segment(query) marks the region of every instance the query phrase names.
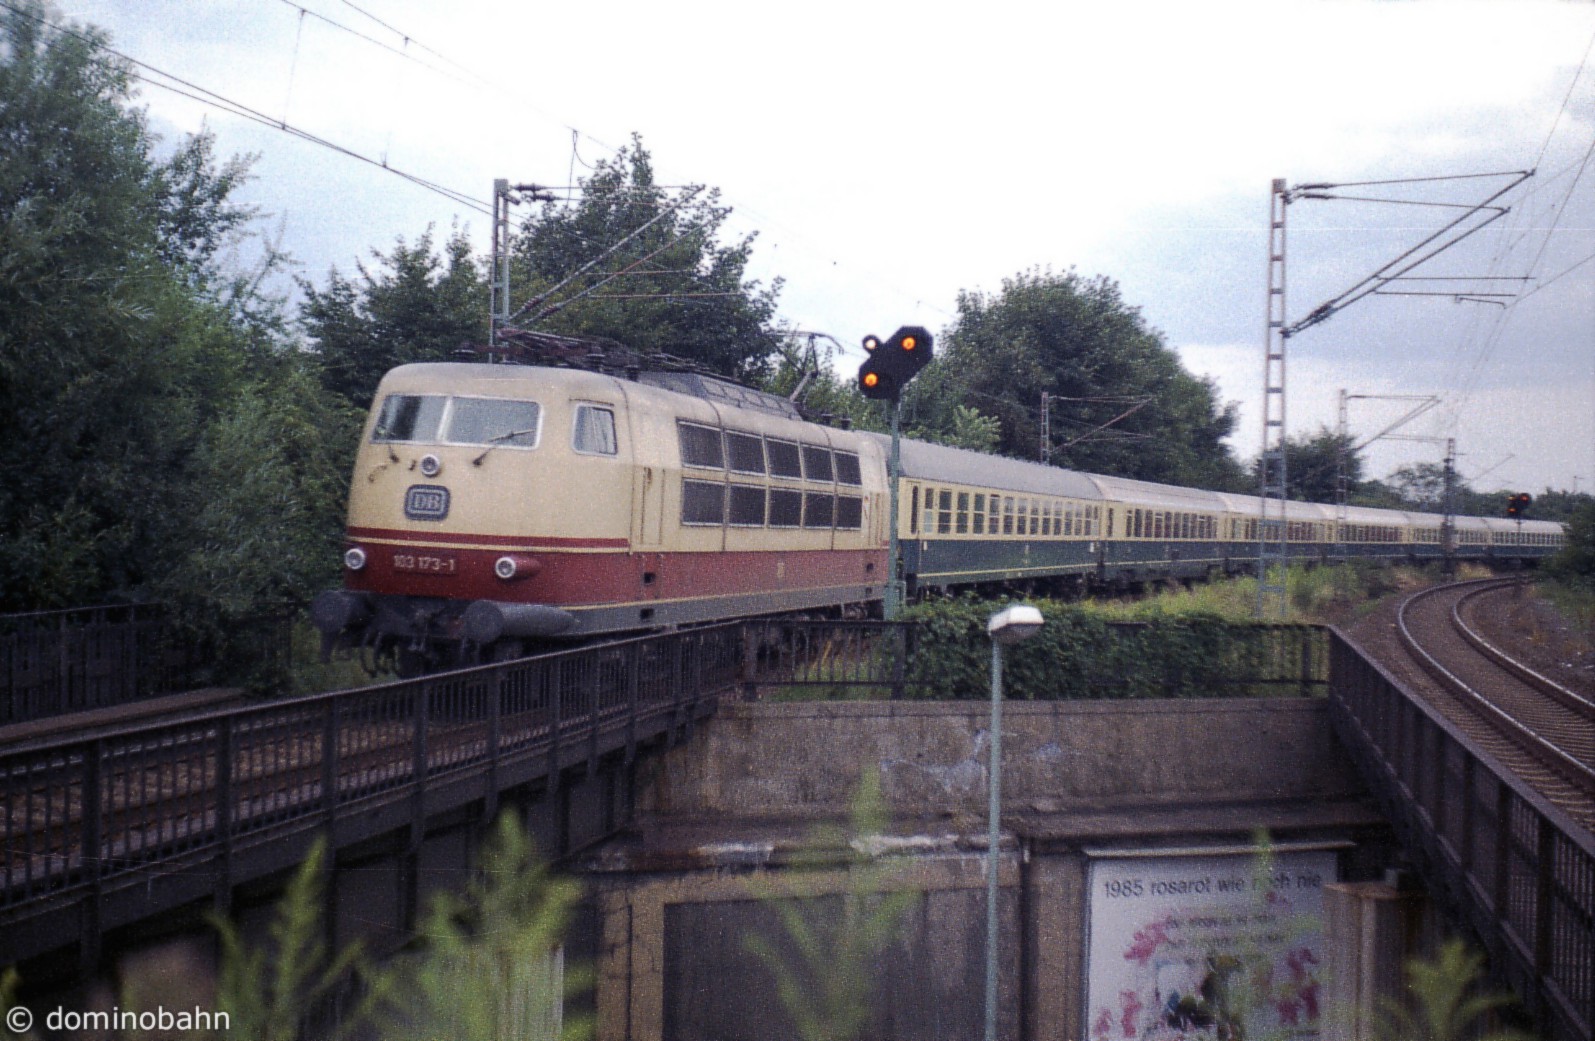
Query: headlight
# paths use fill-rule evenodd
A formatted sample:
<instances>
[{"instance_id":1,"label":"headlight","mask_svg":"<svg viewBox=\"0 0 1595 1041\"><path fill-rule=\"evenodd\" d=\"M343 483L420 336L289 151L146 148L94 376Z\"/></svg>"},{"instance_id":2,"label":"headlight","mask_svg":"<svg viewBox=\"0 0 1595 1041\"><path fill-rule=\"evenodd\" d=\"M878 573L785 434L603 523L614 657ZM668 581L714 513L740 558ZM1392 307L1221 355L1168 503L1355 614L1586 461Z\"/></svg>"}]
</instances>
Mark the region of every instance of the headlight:
<instances>
[{"instance_id":1,"label":"headlight","mask_svg":"<svg viewBox=\"0 0 1595 1041\"><path fill-rule=\"evenodd\" d=\"M343 559L345 567L352 571L359 571L365 567L367 560L367 554L362 548L352 547L345 552Z\"/></svg>"},{"instance_id":2,"label":"headlight","mask_svg":"<svg viewBox=\"0 0 1595 1041\"><path fill-rule=\"evenodd\" d=\"M513 554L500 557L494 563L494 573L500 579L506 581L530 578L541 570L542 564L537 558L524 555Z\"/></svg>"},{"instance_id":3,"label":"headlight","mask_svg":"<svg viewBox=\"0 0 1595 1041\"><path fill-rule=\"evenodd\" d=\"M441 463L437 456L430 454L426 454L420 459L419 467L423 475L429 478L436 477L441 470Z\"/></svg>"}]
</instances>

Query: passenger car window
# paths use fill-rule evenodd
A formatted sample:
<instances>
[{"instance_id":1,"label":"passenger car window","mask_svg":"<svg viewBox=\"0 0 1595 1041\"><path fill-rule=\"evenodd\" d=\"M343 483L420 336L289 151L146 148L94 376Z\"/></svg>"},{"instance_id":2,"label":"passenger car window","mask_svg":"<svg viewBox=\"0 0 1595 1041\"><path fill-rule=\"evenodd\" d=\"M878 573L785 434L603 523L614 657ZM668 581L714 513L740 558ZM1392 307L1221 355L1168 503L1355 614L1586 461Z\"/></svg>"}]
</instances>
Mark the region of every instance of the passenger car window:
<instances>
[{"instance_id":1,"label":"passenger car window","mask_svg":"<svg viewBox=\"0 0 1595 1041\"><path fill-rule=\"evenodd\" d=\"M611 409L588 405L577 405L572 438L573 449L577 452L591 454L616 455L618 451L614 415Z\"/></svg>"},{"instance_id":2,"label":"passenger car window","mask_svg":"<svg viewBox=\"0 0 1595 1041\"><path fill-rule=\"evenodd\" d=\"M443 396L391 394L384 399L372 436L373 442L432 442L437 440L447 398Z\"/></svg>"}]
</instances>

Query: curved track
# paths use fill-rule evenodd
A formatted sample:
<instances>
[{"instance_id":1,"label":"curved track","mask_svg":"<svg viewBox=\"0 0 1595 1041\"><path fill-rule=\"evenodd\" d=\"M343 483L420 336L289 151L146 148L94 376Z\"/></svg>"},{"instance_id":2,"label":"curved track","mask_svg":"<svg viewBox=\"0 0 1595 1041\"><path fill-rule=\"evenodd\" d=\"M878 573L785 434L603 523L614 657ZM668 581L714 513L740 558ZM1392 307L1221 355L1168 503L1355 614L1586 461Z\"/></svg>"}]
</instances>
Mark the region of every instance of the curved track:
<instances>
[{"instance_id":1,"label":"curved track","mask_svg":"<svg viewBox=\"0 0 1595 1041\"><path fill-rule=\"evenodd\" d=\"M1439 687L1434 702L1470 735L1514 769L1520 776L1587 825L1595 821L1595 702L1543 676L1483 638L1468 620L1492 608L1491 601L1511 594L1517 580L1493 579L1434 587L1412 595L1399 606L1397 626L1403 646Z\"/></svg>"}]
</instances>

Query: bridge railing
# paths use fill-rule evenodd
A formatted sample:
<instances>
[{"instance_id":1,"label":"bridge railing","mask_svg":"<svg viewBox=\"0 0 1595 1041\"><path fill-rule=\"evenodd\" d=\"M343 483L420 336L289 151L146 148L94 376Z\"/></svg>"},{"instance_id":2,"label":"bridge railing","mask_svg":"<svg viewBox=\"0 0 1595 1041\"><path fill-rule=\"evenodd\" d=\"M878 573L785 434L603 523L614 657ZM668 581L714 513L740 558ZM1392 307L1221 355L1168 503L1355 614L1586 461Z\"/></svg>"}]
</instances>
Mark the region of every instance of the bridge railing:
<instances>
[{"instance_id":1,"label":"bridge railing","mask_svg":"<svg viewBox=\"0 0 1595 1041\"><path fill-rule=\"evenodd\" d=\"M1010 683L1010 696L1046 699L1168 697L1309 696L1321 694L1328 681L1328 641L1323 627L1296 624L1187 626L1113 621L1036 653L1056 655L1058 669L1048 669L1045 687ZM984 698L988 696L989 643L983 631L934 636L916 622L768 619L745 622L745 698L797 696L805 699L900 698Z\"/></svg>"},{"instance_id":2,"label":"bridge railing","mask_svg":"<svg viewBox=\"0 0 1595 1041\"><path fill-rule=\"evenodd\" d=\"M1493 969L1521 998L1537 1025L1536 1036L1559 1039L1590 1039L1595 1028L1595 838L1558 808L1547 802L1430 706L1406 692L1400 683L1336 631L1332 633L1330 702L1335 724L1429 887L1484 943Z\"/></svg>"},{"instance_id":3,"label":"bridge railing","mask_svg":"<svg viewBox=\"0 0 1595 1041\"><path fill-rule=\"evenodd\" d=\"M242 680L259 689L281 685L288 672L294 607L284 604L267 613L201 632L183 624L164 603L95 606L55 611L0 615L0 726L125 704L158 695ZM243 663L249 663L249 675L243 676Z\"/></svg>"},{"instance_id":4,"label":"bridge railing","mask_svg":"<svg viewBox=\"0 0 1595 1041\"><path fill-rule=\"evenodd\" d=\"M169 865L223 853L231 844L284 825L352 817L385 800L415 798L431 783L470 778L466 798L495 797L499 773L516 768L521 776L537 776L647 740L694 717L695 711L741 680L742 633L737 625L725 625L592 647L377 686L204 712L175 722L126 725L99 736L53 738L0 752L0 915L18 905L79 891L93 892Z\"/></svg>"},{"instance_id":5,"label":"bridge railing","mask_svg":"<svg viewBox=\"0 0 1595 1041\"><path fill-rule=\"evenodd\" d=\"M116 605L0 616L0 725L23 722L46 716L122 704L164 688L172 666L161 639L166 619L159 605Z\"/></svg>"}]
</instances>

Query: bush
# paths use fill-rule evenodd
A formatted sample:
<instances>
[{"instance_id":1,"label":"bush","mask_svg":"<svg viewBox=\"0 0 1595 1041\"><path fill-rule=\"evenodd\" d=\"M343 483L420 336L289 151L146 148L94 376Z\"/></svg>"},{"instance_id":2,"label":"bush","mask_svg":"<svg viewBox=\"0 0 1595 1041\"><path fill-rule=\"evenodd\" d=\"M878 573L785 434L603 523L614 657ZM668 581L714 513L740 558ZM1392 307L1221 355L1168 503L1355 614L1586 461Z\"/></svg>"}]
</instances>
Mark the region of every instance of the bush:
<instances>
[{"instance_id":1,"label":"bush","mask_svg":"<svg viewBox=\"0 0 1595 1041\"><path fill-rule=\"evenodd\" d=\"M1283 669L1286 679L1299 673L1300 650L1280 663L1281 643L1270 627L1233 623L1213 614L1156 617L1142 622L1112 623L1087 606L1039 600L1046 626L1036 636L1007 650L1004 659L1004 696L1016 700L1046 700L1233 696L1249 692L1236 682L1273 676ZM915 604L903 616L921 627L907 671L915 696L937 699L982 699L989 691L991 645L985 630L987 621L1005 602L964 598Z\"/></svg>"}]
</instances>

